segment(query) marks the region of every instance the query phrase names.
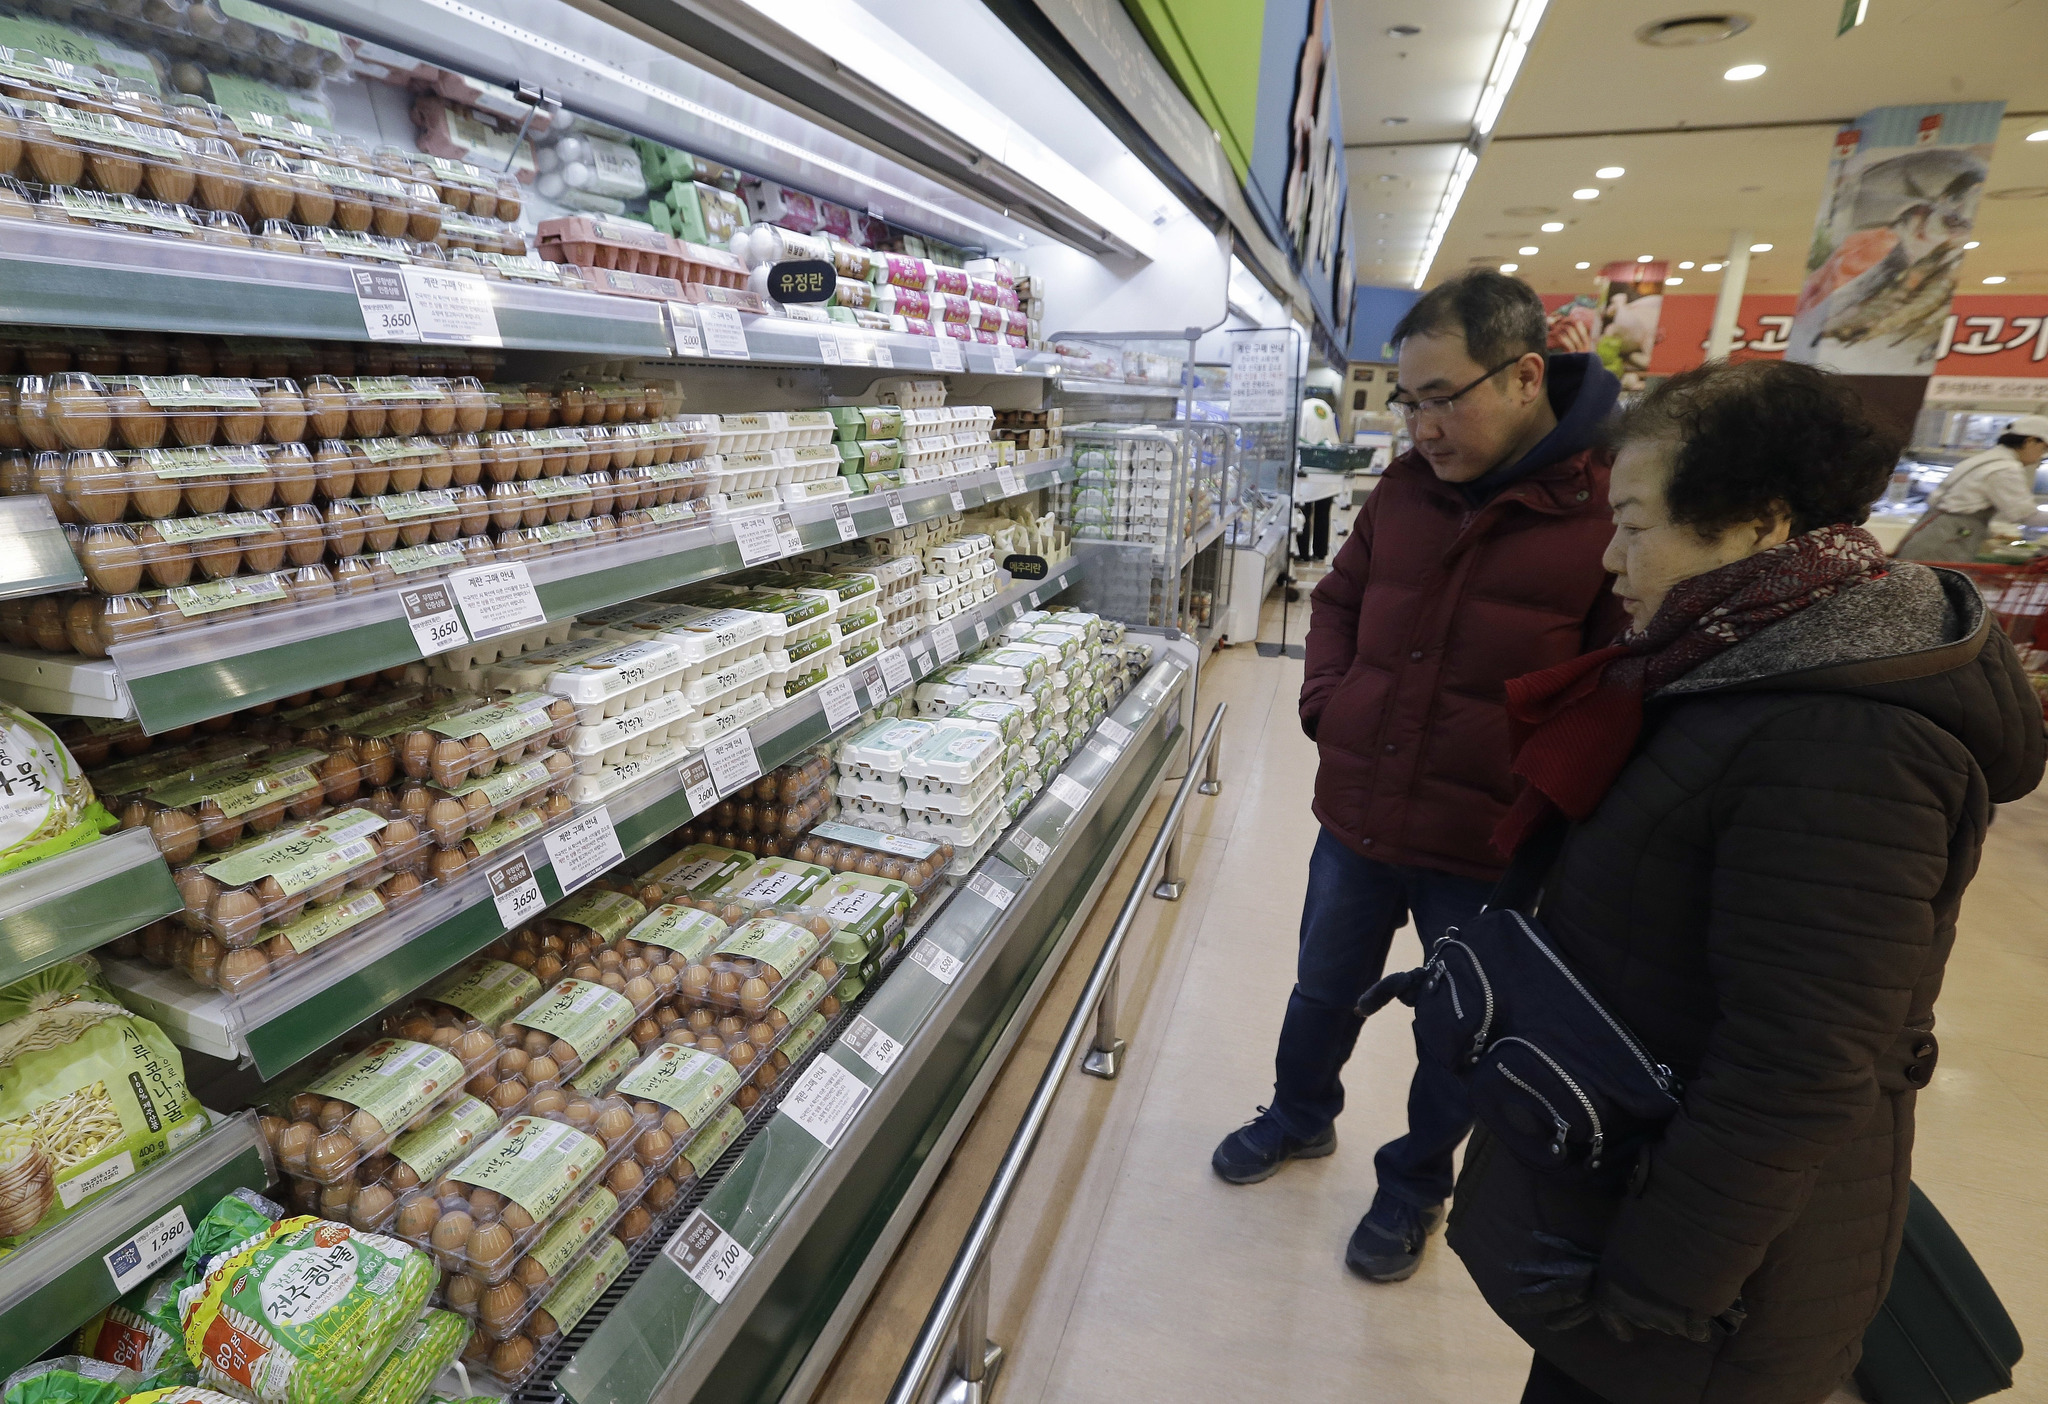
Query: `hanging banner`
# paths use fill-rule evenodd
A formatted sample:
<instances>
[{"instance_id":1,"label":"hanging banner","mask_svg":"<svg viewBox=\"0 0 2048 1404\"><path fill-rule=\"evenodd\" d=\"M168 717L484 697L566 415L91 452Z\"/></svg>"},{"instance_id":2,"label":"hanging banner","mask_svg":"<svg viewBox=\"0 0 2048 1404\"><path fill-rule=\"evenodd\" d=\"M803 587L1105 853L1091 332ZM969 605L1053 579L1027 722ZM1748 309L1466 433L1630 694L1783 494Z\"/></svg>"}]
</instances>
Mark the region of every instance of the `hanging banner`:
<instances>
[{"instance_id":1,"label":"hanging banner","mask_svg":"<svg viewBox=\"0 0 2048 1404\"><path fill-rule=\"evenodd\" d=\"M1596 324L1591 328L1592 345L1564 348L1593 351L1607 369L1622 379L1626 390L1641 389L1642 376L1649 371L1658 338L1668 265L1660 260L1647 263L1631 261L1605 264L1596 277ZM1578 338L1571 326L1552 325L1552 337ZM1573 321L1583 320L1583 313L1573 313Z\"/></svg>"},{"instance_id":2,"label":"hanging banner","mask_svg":"<svg viewBox=\"0 0 2048 1404\"><path fill-rule=\"evenodd\" d=\"M1934 366L2005 105L2001 102L1875 108L1839 131L1788 339L1787 358L1859 376L1925 376Z\"/></svg>"}]
</instances>

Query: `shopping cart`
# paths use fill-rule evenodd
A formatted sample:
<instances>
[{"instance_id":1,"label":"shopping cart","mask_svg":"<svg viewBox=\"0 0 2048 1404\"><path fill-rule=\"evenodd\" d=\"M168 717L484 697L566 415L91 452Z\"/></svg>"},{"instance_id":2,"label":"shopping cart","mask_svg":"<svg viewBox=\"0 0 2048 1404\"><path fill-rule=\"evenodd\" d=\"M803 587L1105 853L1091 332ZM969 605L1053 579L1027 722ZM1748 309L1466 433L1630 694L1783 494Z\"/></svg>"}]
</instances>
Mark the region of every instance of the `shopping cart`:
<instances>
[{"instance_id":1,"label":"shopping cart","mask_svg":"<svg viewBox=\"0 0 2048 1404\"><path fill-rule=\"evenodd\" d=\"M2024 564L2000 564L1976 562L1939 563L1945 567L1970 576L2000 626L2014 644L2048 715L2048 558Z\"/></svg>"}]
</instances>

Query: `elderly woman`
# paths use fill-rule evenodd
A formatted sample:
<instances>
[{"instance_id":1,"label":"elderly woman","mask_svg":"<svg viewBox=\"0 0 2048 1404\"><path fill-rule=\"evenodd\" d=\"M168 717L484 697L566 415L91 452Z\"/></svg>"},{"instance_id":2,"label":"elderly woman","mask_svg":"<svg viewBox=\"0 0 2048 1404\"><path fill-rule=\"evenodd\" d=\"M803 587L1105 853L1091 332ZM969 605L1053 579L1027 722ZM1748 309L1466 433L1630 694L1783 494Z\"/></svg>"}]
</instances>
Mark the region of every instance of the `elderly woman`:
<instances>
[{"instance_id":1,"label":"elderly woman","mask_svg":"<svg viewBox=\"0 0 2048 1404\"><path fill-rule=\"evenodd\" d=\"M1489 1301L1537 1352L1525 1400L1658 1404L1803 1404L1824 1399L1850 1372L1889 1282L1906 1212L1915 1098L1934 1068L1933 1006L1993 804L2026 795L2043 775L2043 713L2011 646L1962 575L1892 562L1860 524L1890 475L1895 450L1842 380L1802 364L1710 365L1666 380L1620 423L1610 493L1616 532L1605 559L1634 624L1618 646L1509 684L1509 708L1526 733L1515 767L1531 784L1495 839L1504 846L1571 820L1537 914L1581 979L1679 1077L1682 1105L1613 1191L1562 1180L1520 1162L1481 1127L1464 1160L1448 1235Z\"/></svg>"}]
</instances>

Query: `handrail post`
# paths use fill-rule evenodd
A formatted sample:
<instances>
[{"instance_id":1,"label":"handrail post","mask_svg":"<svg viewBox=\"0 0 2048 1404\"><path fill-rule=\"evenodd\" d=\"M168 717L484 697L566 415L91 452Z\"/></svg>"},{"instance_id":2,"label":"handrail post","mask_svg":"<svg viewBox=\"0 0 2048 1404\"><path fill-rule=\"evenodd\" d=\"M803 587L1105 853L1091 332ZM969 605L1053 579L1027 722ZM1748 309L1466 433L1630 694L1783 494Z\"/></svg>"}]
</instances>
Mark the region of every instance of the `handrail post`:
<instances>
[{"instance_id":1,"label":"handrail post","mask_svg":"<svg viewBox=\"0 0 2048 1404\"><path fill-rule=\"evenodd\" d=\"M1153 892L1154 897L1168 901L1178 901L1186 888L1182 870L1183 844L1184 838L1183 821L1176 818L1170 840L1166 849L1161 868L1161 878Z\"/></svg>"},{"instance_id":2,"label":"handrail post","mask_svg":"<svg viewBox=\"0 0 2048 1404\"><path fill-rule=\"evenodd\" d=\"M1207 796L1213 796L1221 792L1219 773L1220 754L1222 747L1220 732L1209 750L1203 778L1198 787L1198 793Z\"/></svg>"},{"instance_id":3,"label":"handrail post","mask_svg":"<svg viewBox=\"0 0 2048 1404\"><path fill-rule=\"evenodd\" d=\"M1112 968L1096 1010L1096 1030L1091 1047L1082 1062L1083 1071L1106 1080L1114 1080L1118 1074L1127 1043L1117 1035L1117 1013L1120 961Z\"/></svg>"},{"instance_id":4,"label":"handrail post","mask_svg":"<svg viewBox=\"0 0 2048 1404\"><path fill-rule=\"evenodd\" d=\"M989 1262L984 1258L976 1270L973 1282L961 1304L954 1337L948 1377L933 1404L985 1404L1004 1359L1004 1349L990 1341L987 1336L991 1282Z\"/></svg>"}]
</instances>

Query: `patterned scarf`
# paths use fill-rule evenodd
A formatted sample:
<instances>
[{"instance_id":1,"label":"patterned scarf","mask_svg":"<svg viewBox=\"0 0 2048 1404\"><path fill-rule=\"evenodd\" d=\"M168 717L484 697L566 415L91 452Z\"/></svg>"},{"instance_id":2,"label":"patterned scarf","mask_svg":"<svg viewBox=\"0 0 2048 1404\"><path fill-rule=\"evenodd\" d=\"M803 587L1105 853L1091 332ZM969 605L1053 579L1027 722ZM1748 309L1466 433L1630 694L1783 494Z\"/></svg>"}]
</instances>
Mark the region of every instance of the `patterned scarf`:
<instances>
[{"instance_id":1,"label":"patterned scarf","mask_svg":"<svg viewBox=\"0 0 2048 1404\"><path fill-rule=\"evenodd\" d=\"M1508 855L1553 811L1575 821L1590 817L1632 754L1642 726L1644 700L1727 649L1784 618L1885 573L1886 555L1874 537L1859 527L1836 525L1812 530L1748 558L1686 580L1673 587L1646 629L1628 631L1617 644L1506 683L1507 708L1515 754L1512 772L1529 782L1491 837L1495 848Z\"/></svg>"}]
</instances>

